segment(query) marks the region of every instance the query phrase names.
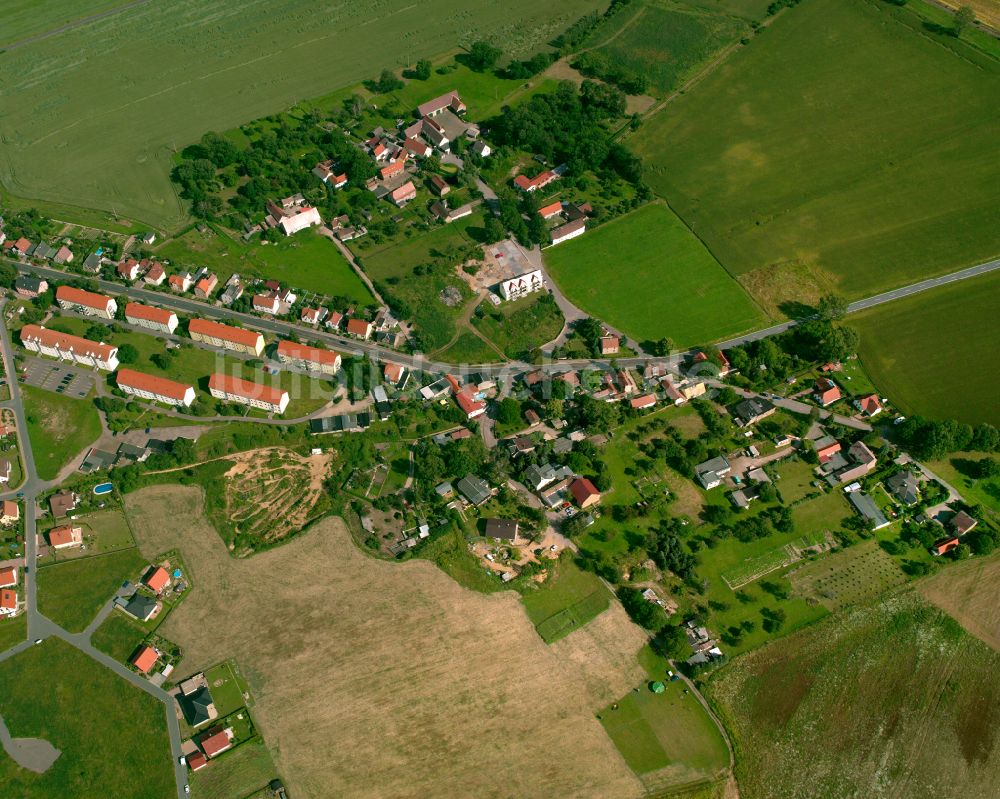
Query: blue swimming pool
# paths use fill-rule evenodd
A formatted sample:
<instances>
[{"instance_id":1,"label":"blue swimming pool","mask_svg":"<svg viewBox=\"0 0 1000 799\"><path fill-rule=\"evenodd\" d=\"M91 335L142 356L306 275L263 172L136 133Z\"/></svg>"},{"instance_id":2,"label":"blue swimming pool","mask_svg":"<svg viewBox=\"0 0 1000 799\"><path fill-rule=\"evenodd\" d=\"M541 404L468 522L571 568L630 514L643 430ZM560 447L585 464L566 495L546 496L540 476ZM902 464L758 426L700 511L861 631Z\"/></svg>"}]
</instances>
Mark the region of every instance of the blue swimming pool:
<instances>
[{"instance_id":1,"label":"blue swimming pool","mask_svg":"<svg viewBox=\"0 0 1000 799\"><path fill-rule=\"evenodd\" d=\"M96 495L102 495L110 493L113 489L113 484L110 482L106 482L98 485L94 487L93 492Z\"/></svg>"}]
</instances>

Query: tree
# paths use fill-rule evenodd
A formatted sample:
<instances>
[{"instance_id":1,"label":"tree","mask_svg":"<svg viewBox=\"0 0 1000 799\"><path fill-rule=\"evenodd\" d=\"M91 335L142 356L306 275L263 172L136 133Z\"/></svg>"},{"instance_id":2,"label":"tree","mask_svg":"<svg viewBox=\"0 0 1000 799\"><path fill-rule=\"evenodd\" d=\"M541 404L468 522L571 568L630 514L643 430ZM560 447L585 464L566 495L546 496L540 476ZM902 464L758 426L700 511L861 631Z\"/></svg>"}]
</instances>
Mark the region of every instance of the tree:
<instances>
[{"instance_id":1,"label":"tree","mask_svg":"<svg viewBox=\"0 0 1000 799\"><path fill-rule=\"evenodd\" d=\"M618 597L629 616L639 625L650 630L658 630L665 622L665 618L657 605L648 601L642 596L642 592L637 589L629 587L620 587L617 593Z\"/></svg>"},{"instance_id":2,"label":"tree","mask_svg":"<svg viewBox=\"0 0 1000 799\"><path fill-rule=\"evenodd\" d=\"M418 61L413 71L413 75L416 79L423 80L427 80L431 77L432 65L430 61L426 59L423 59Z\"/></svg>"},{"instance_id":3,"label":"tree","mask_svg":"<svg viewBox=\"0 0 1000 799\"><path fill-rule=\"evenodd\" d=\"M133 345L126 343L118 347L118 360L124 364L131 364L136 362L139 357L139 352Z\"/></svg>"},{"instance_id":4,"label":"tree","mask_svg":"<svg viewBox=\"0 0 1000 799\"><path fill-rule=\"evenodd\" d=\"M848 301L843 297L838 294L827 294L820 298L816 308L819 318L825 321L834 321L839 320L846 316L848 305Z\"/></svg>"},{"instance_id":5,"label":"tree","mask_svg":"<svg viewBox=\"0 0 1000 799\"><path fill-rule=\"evenodd\" d=\"M483 235L484 243L491 244L501 241L506 237L506 230L502 222L498 218L491 215L487 218L485 222Z\"/></svg>"},{"instance_id":6,"label":"tree","mask_svg":"<svg viewBox=\"0 0 1000 799\"><path fill-rule=\"evenodd\" d=\"M975 22L975 15L974 11L971 7L966 5L959 8L955 14L951 31L951 35L956 37L960 36L964 29Z\"/></svg>"},{"instance_id":7,"label":"tree","mask_svg":"<svg viewBox=\"0 0 1000 799\"><path fill-rule=\"evenodd\" d=\"M388 69L384 69L377 80L371 82L371 88L378 93L383 94L401 89L405 84L395 73Z\"/></svg>"},{"instance_id":8,"label":"tree","mask_svg":"<svg viewBox=\"0 0 1000 799\"><path fill-rule=\"evenodd\" d=\"M687 640L682 628L673 624L666 624L652 637L651 646L655 652L666 658L682 658L687 652Z\"/></svg>"},{"instance_id":9,"label":"tree","mask_svg":"<svg viewBox=\"0 0 1000 799\"><path fill-rule=\"evenodd\" d=\"M502 55L502 51L485 41L480 40L473 43L470 48L466 58L466 62L470 69L477 72L483 72L493 67Z\"/></svg>"},{"instance_id":10,"label":"tree","mask_svg":"<svg viewBox=\"0 0 1000 799\"><path fill-rule=\"evenodd\" d=\"M511 425L518 424L521 420L521 407L519 402L515 398L508 397L499 402L497 412L497 421L504 425Z\"/></svg>"}]
</instances>

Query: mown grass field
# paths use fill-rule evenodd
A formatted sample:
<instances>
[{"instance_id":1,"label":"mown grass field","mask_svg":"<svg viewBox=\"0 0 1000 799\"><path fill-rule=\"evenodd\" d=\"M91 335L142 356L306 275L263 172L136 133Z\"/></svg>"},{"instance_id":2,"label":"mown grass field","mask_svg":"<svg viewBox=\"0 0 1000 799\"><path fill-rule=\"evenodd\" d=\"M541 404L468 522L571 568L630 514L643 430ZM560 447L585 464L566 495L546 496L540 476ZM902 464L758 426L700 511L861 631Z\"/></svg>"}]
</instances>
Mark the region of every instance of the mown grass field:
<instances>
[{"instance_id":1,"label":"mown grass field","mask_svg":"<svg viewBox=\"0 0 1000 799\"><path fill-rule=\"evenodd\" d=\"M668 681L666 662L647 647L639 652L639 660L646 671L649 681L599 712L599 719L632 770L641 775L657 772L657 786L668 784L682 785L715 779L728 768L729 758L725 742L718 728L693 694L685 691L686 685L683 681ZM662 694L652 693L648 684L654 680L664 682L666 689Z\"/></svg>"},{"instance_id":2,"label":"mown grass field","mask_svg":"<svg viewBox=\"0 0 1000 799\"><path fill-rule=\"evenodd\" d=\"M473 332L461 332L456 341L447 348L434 353L435 358L451 363L460 364L468 364L491 363L502 361L502 356Z\"/></svg>"},{"instance_id":3,"label":"mown grass field","mask_svg":"<svg viewBox=\"0 0 1000 799\"><path fill-rule=\"evenodd\" d=\"M928 464L933 472L956 488L967 501L980 504L1000 513L1000 477L982 479L974 470L975 463L985 457L997 457L993 454L971 452L956 455L941 461L933 461Z\"/></svg>"},{"instance_id":4,"label":"mown grass field","mask_svg":"<svg viewBox=\"0 0 1000 799\"><path fill-rule=\"evenodd\" d=\"M258 277L278 280L284 285L321 295L346 297L362 305L374 303L374 297L331 240L310 229L265 246L256 238L251 243L238 242L213 231L204 234L192 229L180 237L169 242L156 252L159 257L168 258L179 267L197 268L205 265L216 273L222 284L234 273L239 273L243 279Z\"/></svg>"},{"instance_id":5,"label":"mown grass field","mask_svg":"<svg viewBox=\"0 0 1000 799\"><path fill-rule=\"evenodd\" d=\"M526 612L539 634L546 643L551 643L582 627L609 607L611 598L609 592L593 573L581 570L569 559L562 559L552 580L536 590L529 590L521 596Z\"/></svg>"},{"instance_id":6,"label":"mown grass field","mask_svg":"<svg viewBox=\"0 0 1000 799\"><path fill-rule=\"evenodd\" d=\"M35 0L6 0L1 15L4 24L0 30L0 47L2 47L53 31L92 15L101 13L125 4L126 0L61 0L57 3L39 3Z\"/></svg>"},{"instance_id":7,"label":"mown grass field","mask_svg":"<svg viewBox=\"0 0 1000 799\"><path fill-rule=\"evenodd\" d=\"M851 316L849 321L861 334L860 354L864 367L880 390L904 412L939 419L951 418L970 423L985 422L1000 424L1000 404L997 399L1000 383L996 370L986 365L993 362L1000 343L1000 328L997 324L997 309L1000 305L1000 271L941 287Z\"/></svg>"},{"instance_id":8,"label":"mown grass field","mask_svg":"<svg viewBox=\"0 0 1000 799\"><path fill-rule=\"evenodd\" d=\"M26 614L22 614L12 619L8 618L0 619L0 652L5 651L11 647L25 640L27 635Z\"/></svg>"},{"instance_id":9,"label":"mown grass field","mask_svg":"<svg viewBox=\"0 0 1000 799\"><path fill-rule=\"evenodd\" d=\"M169 797L176 793L163 705L69 645L55 638L50 639L0 664L0 711L13 737L39 737L48 741L63 753L42 776L20 768L5 754L0 752L0 781L7 795L27 799L49 799L56 796L95 799L110 797Z\"/></svg>"},{"instance_id":10,"label":"mown grass field","mask_svg":"<svg viewBox=\"0 0 1000 799\"><path fill-rule=\"evenodd\" d=\"M707 690L731 732L739 754L736 769L741 795L747 799L788 799L804 797L886 796L886 786L892 786L892 795L941 799L992 795L1000 756L996 735L1000 714L1000 689L995 678L1000 656L978 640L966 634L954 620L906 590L874 605L851 608L803 631L739 658L715 674Z\"/></svg>"},{"instance_id":11,"label":"mown grass field","mask_svg":"<svg viewBox=\"0 0 1000 799\"><path fill-rule=\"evenodd\" d=\"M224 130L376 75L383 69L410 64L478 38L503 38L505 52L525 54L539 47L585 13L600 6L592 0L559 0L542 6L522 0L501 4L478 0L457 7L447 1L337 4L251 1L235 6L223 0L181 0L168 4L150 3L6 53L0 83L8 111L1 120L0 179L13 194L96 208L164 228L178 227L186 217L186 204L177 197L168 177L172 154L209 130Z\"/></svg>"},{"instance_id":12,"label":"mown grass field","mask_svg":"<svg viewBox=\"0 0 1000 799\"><path fill-rule=\"evenodd\" d=\"M40 612L71 632L80 632L84 630L104 604L112 599L116 590L124 580L137 578L139 570L147 563L135 547L103 555L75 560L39 568L37 573L38 585L38 602Z\"/></svg>"},{"instance_id":13,"label":"mown grass field","mask_svg":"<svg viewBox=\"0 0 1000 799\"><path fill-rule=\"evenodd\" d=\"M641 341L654 341L667 335L680 348L723 339L761 325L767 320L735 280L731 278L704 246L664 204L654 203L605 224L573 240L545 250L545 261L550 275L576 305Z\"/></svg>"},{"instance_id":14,"label":"mown grass field","mask_svg":"<svg viewBox=\"0 0 1000 799\"><path fill-rule=\"evenodd\" d=\"M86 447L96 441L101 433L100 419L97 411L90 399L74 399L29 386L21 386L28 424L28 433L38 474L44 480L52 480L66 464Z\"/></svg>"},{"instance_id":15,"label":"mown grass field","mask_svg":"<svg viewBox=\"0 0 1000 799\"><path fill-rule=\"evenodd\" d=\"M485 302L483 306L485 312L482 317L474 317L472 321L476 328L509 357L526 360L530 359L532 350L543 345L556 338L562 330L565 320L558 307L546 293L528 297L504 304L496 308Z\"/></svg>"},{"instance_id":16,"label":"mown grass field","mask_svg":"<svg viewBox=\"0 0 1000 799\"><path fill-rule=\"evenodd\" d=\"M254 740L241 745L234 751L214 763L212 768L207 768L190 775L193 796L199 799L230 799L234 797L249 797L277 776L277 772L270 754L265 744Z\"/></svg>"},{"instance_id":17,"label":"mown grass field","mask_svg":"<svg viewBox=\"0 0 1000 799\"><path fill-rule=\"evenodd\" d=\"M691 91L646 122L630 143L645 160L647 182L666 199L730 272L755 287L769 307L832 286L855 298L988 259L1000 252L1000 232L995 211L1000 195L1000 161L994 157L1000 126L1000 63L958 40L929 33L912 11L866 0L812 0L790 9Z\"/></svg>"},{"instance_id":18,"label":"mown grass field","mask_svg":"<svg viewBox=\"0 0 1000 799\"><path fill-rule=\"evenodd\" d=\"M126 663L135 652L146 636L146 631L122 613L114 612L94 631L91 640L92 644L98 649L120 662Z\"/></svg>"},{"instance_id":19,"label":"mown grass field","mask_svg":"<svg viewBox=\"0 0 1000 799\"><path fill-rule=\"evenodd\" d=\"M623 64L631 70L647 77L649 94L661 97L676 88L713 54L737 38L750 27L745 21L724 13L711 13L704 7L673 3L662 3L651 0L632 12L619 12L597 30L584 46L605 54L615 63Z\"/></svg>"}]
</instances>

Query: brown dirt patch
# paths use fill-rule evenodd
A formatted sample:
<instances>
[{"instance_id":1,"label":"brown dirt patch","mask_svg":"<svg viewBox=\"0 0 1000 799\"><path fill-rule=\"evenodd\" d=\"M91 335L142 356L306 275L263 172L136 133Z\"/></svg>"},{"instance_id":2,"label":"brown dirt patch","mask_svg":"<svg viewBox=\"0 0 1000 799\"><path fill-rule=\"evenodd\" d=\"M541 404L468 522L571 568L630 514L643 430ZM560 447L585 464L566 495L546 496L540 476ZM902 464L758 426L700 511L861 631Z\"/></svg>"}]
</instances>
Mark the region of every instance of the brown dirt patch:
<instances>
[{"instance_id":1,"label":"brown dirt patch","mask_svg":"<svg viewBox=\"0 0 1000 799\"><path fill-rule=\"evenodd\" d=\"M952 565L920 583L919 588L924 597L952 616L968 631L995 649L1000 652L1000 604L997 600L997 587L1000 583L1000 552L987 558L979 558Z\"/></svg>"},{"instance_id":2,"label":"brown dirt patch","mask_svg":"<svg viewBox=\"0 0 1000 799\"><path fill-rule=\"evenodd\" d=\"M256 698L255 718L293 795L300 797L550 796L625 797L641 795L642 789L595 718L590 684L573 663L565 662L539 639L514 592L485 596L465 590L428 562L395 564L367 558L354 546L340 519L325 519L304 536L248 559L234 560L202 514L198 488L158 485L129 496L127 502L141 548L147 552L180 548L192 580L191 596L168 617L160 631L187 653L178 673L185 674L232 656L241 664Z\"/></svg>"},{"instance_id":3,"label":"brown dirt patch","mask_svg":"<svg viewBox=\"0 0 1000 799\"><path fill-rule=\"evenodd\" d=\"M551 650L561 662L575 665L579 670L589 695L590 706L596 711L626 694L646 678L646 674L637 662L636 655L647 641L647 636L631 622L621 606L614 601L609 608L585 625L550 645Z\"/></svg>"},{"instance_id":4,"label":"brown dirt patch","mask_svg":"<svg viewBox=\"0 0 1000 799\"><path fill-rule=\"evenodd\" d=\"M703 506L703 496L691 481L668 469L664 473L664 481L676 499L670 506L671 514L681 516L685 515L693 519L697 518Z\"/></svg>"},{"instance_id":5,"label":"brown dirt patch","mask_svg":"<svg viewBox=\"0 0 1000 799\"><path fill-rule=\"evenodd\" d=\"M947 6L953 10L956 10L962 6L968 5L974 10L976 18L996 31L1000 31L1000 3L995 0L940 0L941 4Z\"/></svg>"}]
</instances>

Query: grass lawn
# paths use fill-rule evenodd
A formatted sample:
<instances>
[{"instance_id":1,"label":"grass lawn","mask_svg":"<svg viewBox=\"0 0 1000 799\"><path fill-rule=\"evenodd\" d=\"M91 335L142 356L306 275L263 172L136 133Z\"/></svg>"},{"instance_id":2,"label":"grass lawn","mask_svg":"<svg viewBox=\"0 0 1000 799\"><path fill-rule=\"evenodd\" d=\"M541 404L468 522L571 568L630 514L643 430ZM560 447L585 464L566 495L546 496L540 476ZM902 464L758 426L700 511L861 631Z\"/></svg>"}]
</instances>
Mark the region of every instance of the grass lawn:
<instances>
[{"instance_id":1,"label":"grass lawn","mask_svg":"<svg viewBox=\"0 0 1000 799\"><path fill-rule=\"evenodd\" d=\"M576 239L544 251L549 273L574 303L640 341L653 341L669 336L679 348L719 340L762 325L767 319L741 288L667 206L656 202L605 224Z\"/></svg>"},{"instance_id":2,"label":"grass lawn","mask_svg":"<svg viewBox=\"0 0 1000 799\"><path fill-rule=\"evenodd\" d=\"M243 696L248 689L234 661L226 661L206 671L205 675L210 687L215 704L220 716L227 716L247 704Z\"/></svg>"},{"instance_id":3,"label":"grass lawn","mask_svg":"<svg viewBox=\"0 0 1000 799\"><path fill-rule=\"evenodd\" d=\"M913 10L865 0L814 0L792 8L692 90L645 123L630 143L646 163L646 180L675 209L727 269L744 280L769 308L787 301L808 301L831 287L855 298L992 258L1000 251L1000 230L994 213L1000 196L1000 161L993 156L1000 123L1000 63L956 39L927 32Z\"/></svg>"},{"instance_id":4,"label":"grass lawn","mask_svg":"<svg viewBox=\"0 0 1000 799\"><path fill-rule=\"evenodd\" d=\"M125 579L136 579L140 570L147 562L135 547L99 556L38 568L38 599L40 612L71 632L79 632L86 628L103 605L112 598L116 590Z\"/></svg>"},{"instance_id":5,"label":"grass lawn","mask_svg":"<svg viewBox=\"0 0 1000 799\"><path fill-rule=\"evenodd\" d=\"M981 504L1000 513L1000 478L983 479L970 476L969 468L974 462L986 457L997 457L995 453L977 453L971 452L953 456L945 460L931 462L927 464L933 472L956 488L968 501Z\"/></svg>"},{"instance_id":6,"label":"grass lawn","mask_svg":"<svg viewBox=\"0 0 1000 799\"><path fill-rule=\"evenodd\" d=\"M807 796L878 796L889 779L900 796L951 798L991 795L1000 758L992 733L1000 721L1000 686L994 678L1000 666L1000 654L964 632L954 620L905 589L874 605L856 607L729 663L709 680L708 693L734 739L737 752L736 774L744 799Z\"/></svg>"},{"instance_id":7,"label":"grass lawn","mask_svg":"<svg viewBox=\"0 0 1000 799\"><path fill-rule=\"evenodd\" d=\"M599 26L585 46L608 56L612 63L621 65L647 77L649 94L662 97L678 86L717 51L737 38L750 28L746 22L725 14L710 14L703 8L689 8L678 4L667 7L649 1L633 13L619 12L610 18L608 24Z\"/></svg>"},{"instance_id":8,"label":"grass lawn","mask_svg":"<svg viewBox=\"0 0 1000 799\"><path fill-rule=\"evenodd\" d=\"M610 594L598 578L592 573L581 570L569 558L561 559L553 577L541 587L527 589L522 597L526 612L545 643L552 643L586 624L609 607Z\"/></svg>"},{"instance_id":9,"label":"grass lawn","mask_svg":"<svg viewBox=\"0 0 1000 799\"><path fill-rule=\"evenodd\" d=\"M46 799L57 796L85 799L138 796L167 798L176 792L163 707L161 703L130 685L90 658L56 638L51 638L0 664L0 712L13 737L37 737L47 740L62 753L48 771L41 775L18 768L6 754L0 754L0 781L7 795L27 799Z\"/></svg>"},{"instance_id":10,"label":"grass lawn","mask_svg":"<svg viewBox=\"0 0 1000 799\"><path fill-rule=\"evenodd\" d=\"M972 424L984 422L1000 425L1000 403L996 402L1000 383L995 369L985 368L1000 347L1000 327L996 323L1000 294L1000 272L989 274L939 288L862 312L850 318L850 322L861 334L860 355L865 368L881 391L906 414L918 414L935 419L954 419Z\"/></svg>"},{"instance_id":11,"label":"grass lawn","mask_svg":"<svg viewBox=\"0 0 1000 799\"><path fill-rule=\"evenodd\" d=\"M249 797L277 776L277 771L267 747L260 741L251 741L241 745L212 764L212 767L203 769L190 775L190 783L192 787L192 795L199 799L227 799Z\"/></svg>"},{"instance_id":12,"label":"grass lawn","mask_svg":"<svg viewBox=\"0 0 1000 799\"><path fill-rule=\"evenodd\" d=\"M121 4L121 0L76 0L55 4L45 4L40 6L32 0L10 0L5 4L3 19L4 23L2 35L0 35L0 47L55 29L79 19L111 9Z\"/></svg>"},{"instance_id":13,"label":"grass lawn","mask_svg":"<svg viewBox=\"0 0 1000 799\"><path fill-rule=\"evenodd\" d=\"M207 266L218 275L221 285L235 271L244 278L261 277L278 280L284 285L326 296L343 296L363 305L374 303L372 295L334 244L311 228L290 237L286 237L274 244L262 245L257 238L250 243L238 242L213 231L204 234L192 229L179 238L172 240L156 251L159 257L168 258L177 266L192 267Z\"/></svg>"},{"instance_id":14,"label":"grass lawn","mask_svg":"<svg viewBox=\"0 0 1000 799\"><path fill-rule=\"evenodd\" d=\"M263 13L250 13L223 0L181 0L168 4L145 4L5 53L0 88L11 111L0 120L0 179L14 195L112 211L119 221L139 220L162 229L178 229L187 218L187 202L179 198L168 177L175 153L209 130L222 131L378 75L380 71L453 50L467 36L504 40L504 54L527 56L583 15L602 6L594 0L558 0L543 7L525 0L498 4L484 0L471 0L456 13L453 3L434 0L419 5L397 0L378 8L377 17L356 6L305 7L283 0ZM71 16L84 16L102 3L76 1L42 12L43 23L34 21L35 5L16 0L11 38ZM105 43L83 64L73 55L89 49L96 40ZM212 21L210 26L190 27L191 16ZM485 77L480 87L485 101L492 92ZM135 65L127 75L118 68L123 63ZM46 73L44 83L37 83L40 68Z\"/></svg>"},{"instance_id":15,"label":"grass lawn","mask_svg":"<svg viewBox=\"0 0 1000 799\"><path fill-rule=\"evenodd\" d=\"M488 303L483 303L484 315L472 317L474 326L510 358L528 360L533 350L555 339L561 331L565 320L558 307L548 294L537 294L494 307Z\"/></svg>"},{"instance_id":16,"label":"grass lawn","mask_svg":"<svg viewBox=\"0 0 1000 799\"><path fill-rule=\"evenodd\" d=\"M92 643L96 648L122 663L126 663L146 637L146 631L121 613L114 612L97 628L92 637Z\"/></svg>"},{"instance_id":17,"label":"grass lawn","mask_svg":"<svg viewBox=\"0 0 1000 799\"><path fill-rule=\"evenodd\" d=\"M601 711L598 718L632 770L640 775L668 768L673 783L682 784L715 778L728 766L729 758L725 742L718 728L693 694L686 692L683 681L670 682L666 677L667 663L646 647L639 654L639 660L647 671L650 680L663 681L666 689L662 694L653 693L647 683Z\"/></svg>"},{"instance_id":18,"label":"grass lawn","mask_svg":"<svg viewBox=\"0 0 1000 799\"><path fill-rule=\"evenodd\" d=\"M446 349L435 353L434 358L451 363L463 364L493 363L503 361L502 356L476 335L470 332L462 332L454 343Z\"/></svg>"},{"instance_id":19,"label":"grass lawn","mask_svg":"<svg viewBox=\"0 0 1000 799\"><path fill-rule=\"evenodd\" d=\"M5 651L15 645L25 640L27 636L26 614L23 613L12 619L8 618L0 619L0 652Z\"/></svg>"},{"instance_id":20,"label":"grass lawn","mask_svg":"<svg viewBox=\"0 0 1000 799\"><path fill-rule=\"evenodd\" d=\"M475 213L451 224L434 227L424 233L416 232L411 237L402 237L387 244L373 245L371 241L363 238L350 242L351 250L362 259L363 267L375 283L391 278L409 277L415 266L426 263L434 259L438 253L459 252L474 242L467 232L468 228L483 226L482 213Z\"/></svg>"},{"instance_id":21,"label":"grass lawn","mask_svg":"<svg viewBox=\"0 0 1000 799\"><path fill-rule=\"evenodd\" d=\"M70 460L99 438L101 431L99 415L90 399L78 400L29 386L21 386L28 424L28 433L38 473L43 480L52 480Z\"/></svg>"}]
</instances>

